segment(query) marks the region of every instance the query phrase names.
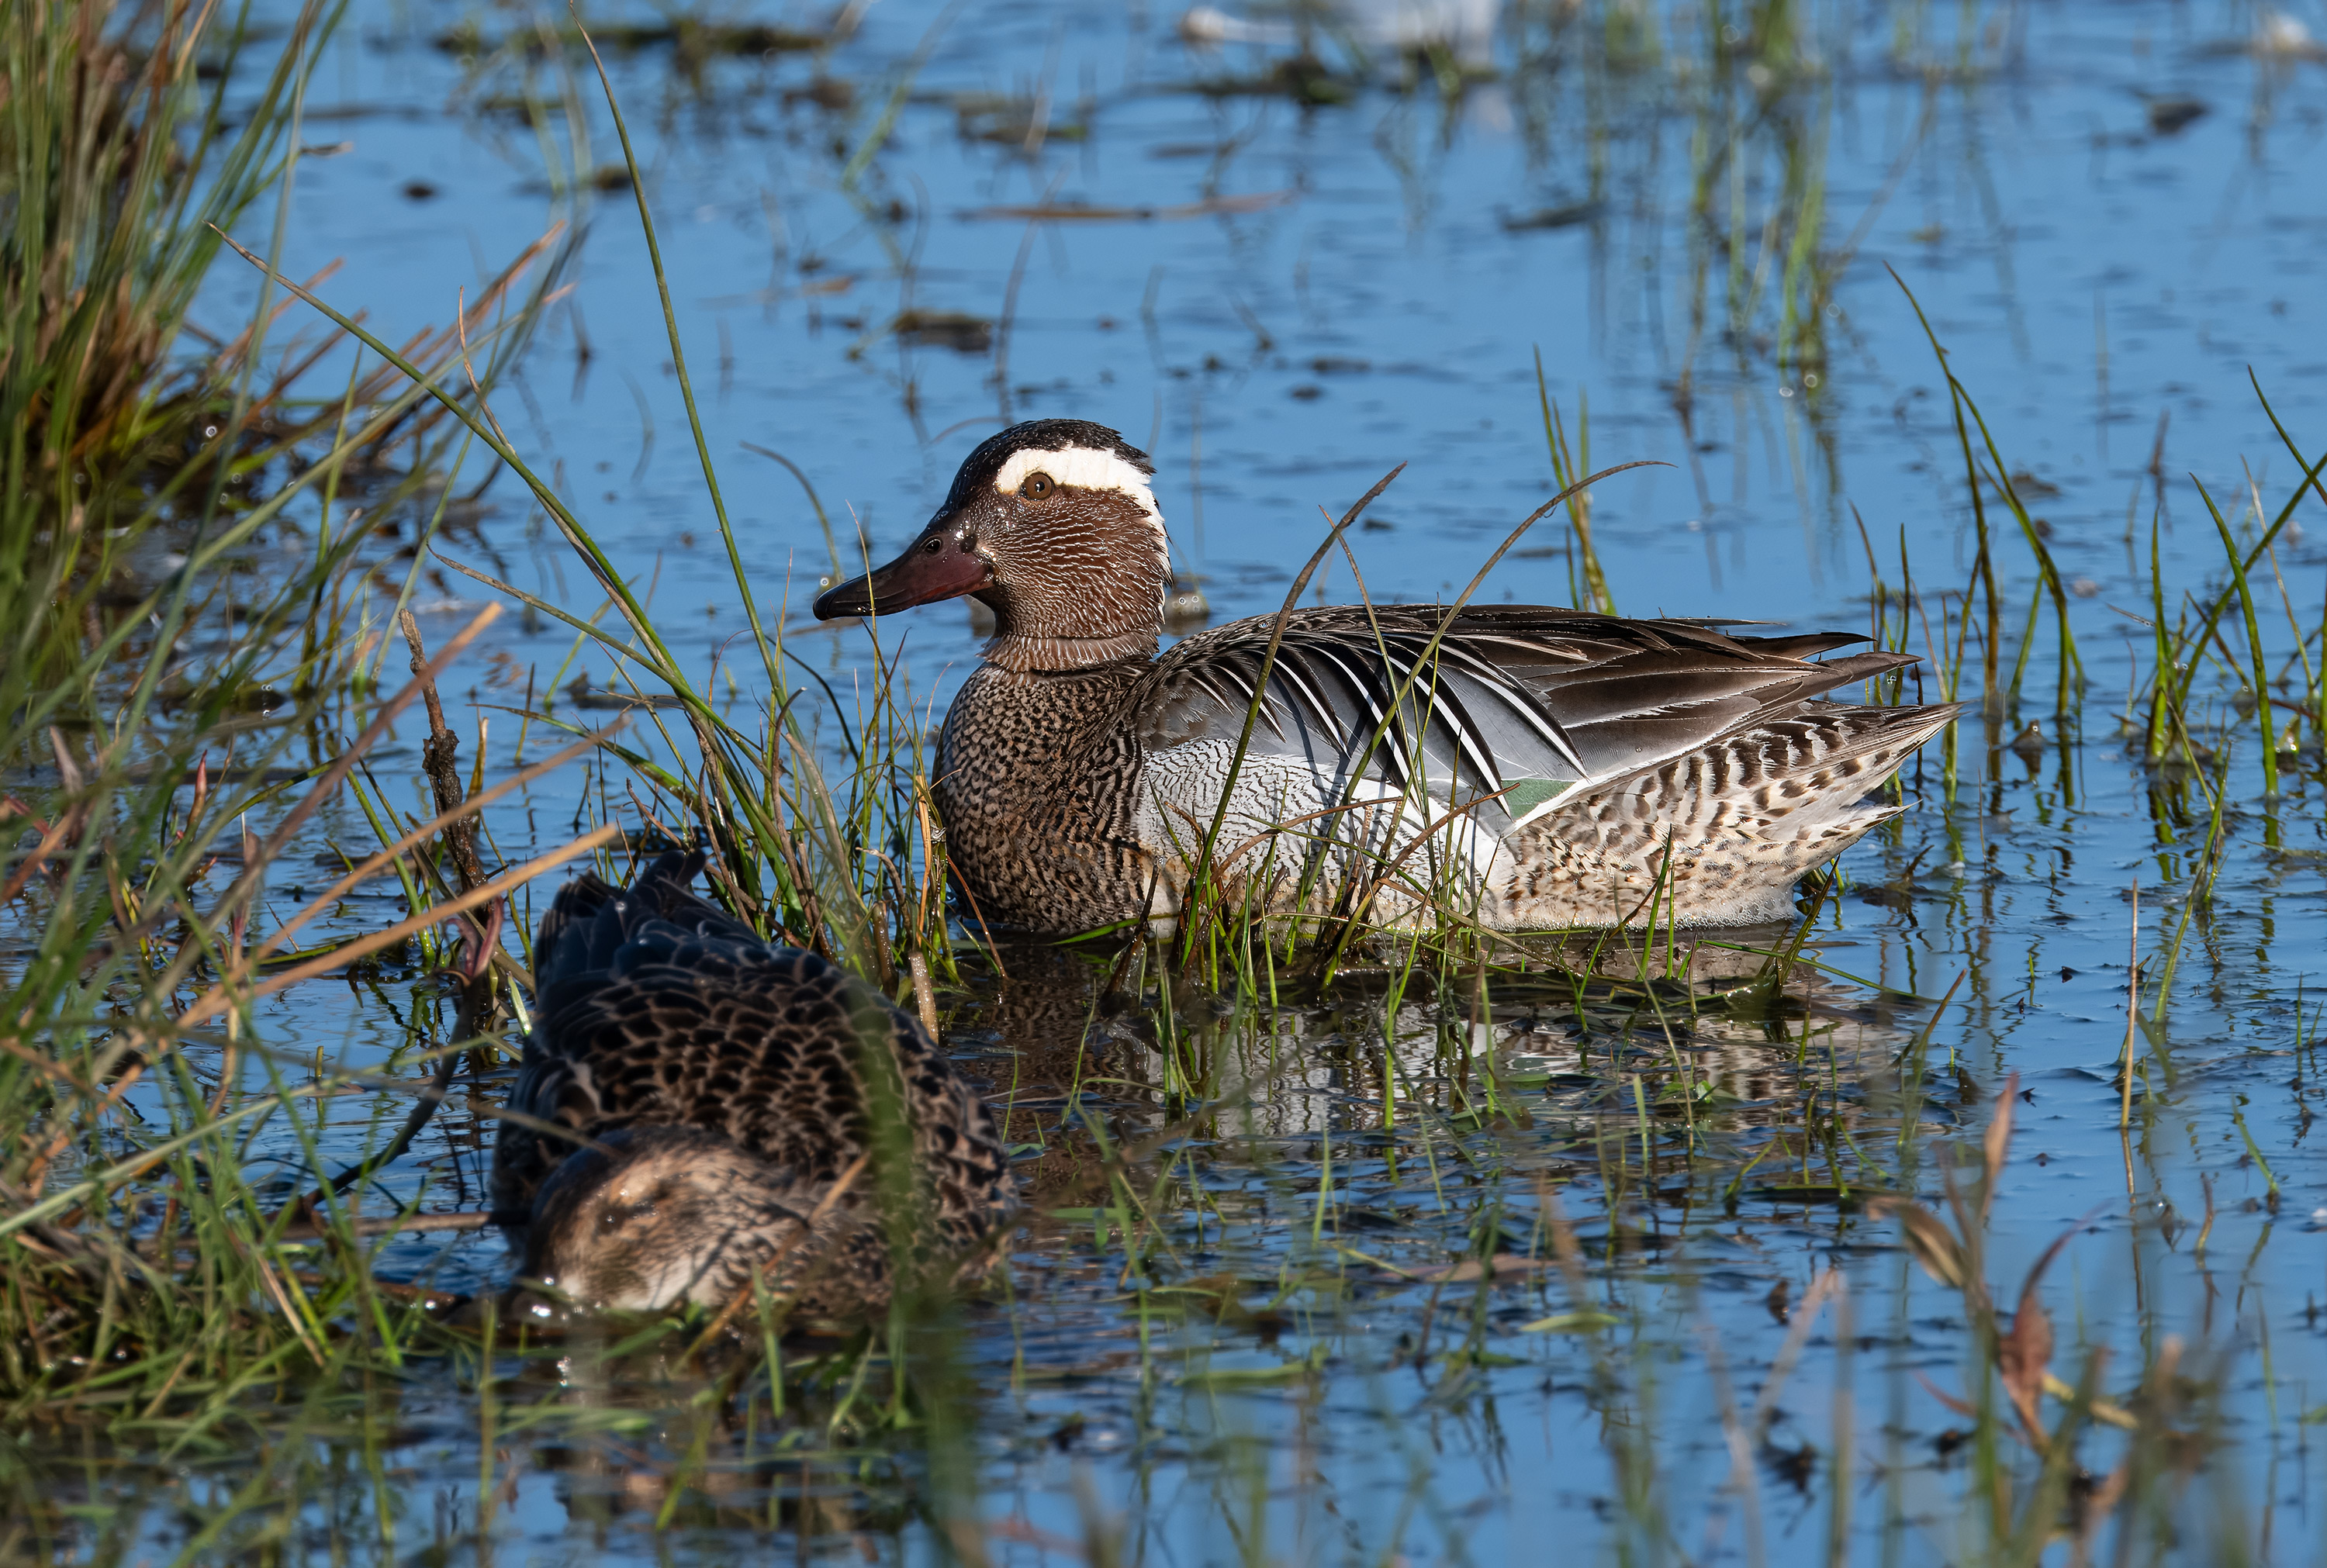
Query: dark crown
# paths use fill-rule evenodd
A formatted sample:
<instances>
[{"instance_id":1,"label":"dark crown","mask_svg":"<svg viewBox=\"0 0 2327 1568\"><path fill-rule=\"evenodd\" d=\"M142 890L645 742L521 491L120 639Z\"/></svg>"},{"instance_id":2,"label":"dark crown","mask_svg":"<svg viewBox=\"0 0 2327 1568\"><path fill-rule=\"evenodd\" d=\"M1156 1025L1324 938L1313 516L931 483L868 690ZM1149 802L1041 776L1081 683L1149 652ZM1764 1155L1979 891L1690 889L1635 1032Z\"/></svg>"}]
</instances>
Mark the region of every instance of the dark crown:
<instances>
[{"instance_id":1,"label":"dark crown","mask_svg":"<svg viewBox=\"0 0 2327 1568\"><path fill-rule=\"evenodd\" d=\"M1086 420L1046 419L1024 422L1005 429L983 442L963 461L947 497L948 507L961 505L992 485L996 475L1014 454L1022 451L1058 452L1077 448L1109 453L1135 467L1144 475L1153 475L1154 469L1147 455L1130 444L1119 432Z\"/></svg>"}]
</instances>

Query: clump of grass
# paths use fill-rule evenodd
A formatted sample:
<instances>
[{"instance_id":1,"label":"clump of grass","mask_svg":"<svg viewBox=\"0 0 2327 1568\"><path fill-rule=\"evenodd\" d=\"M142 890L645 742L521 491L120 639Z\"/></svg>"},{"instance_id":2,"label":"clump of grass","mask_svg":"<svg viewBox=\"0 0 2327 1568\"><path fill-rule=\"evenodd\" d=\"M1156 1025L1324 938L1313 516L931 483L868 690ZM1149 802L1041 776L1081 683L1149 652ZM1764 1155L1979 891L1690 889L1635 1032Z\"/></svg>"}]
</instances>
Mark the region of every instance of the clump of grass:
<instances>
[{"instance_id":1,"label":"clump of grass","mask_svg":"<svg viewBox=\"0 0 2327 1568\"><path fill-rule=\"evenodd\" d=\"M2113 1398L2103 1392L2112 1357L2105 1345L2089 1348L2073 1383L2055 1372L2056 1332L2041 1289L2045 1274L2079 1231L2076 1226L2056 1238L2029 1266L2009 1316L2003 1312L1987 1280L1986 1230L2014 1133L2018 1074L2008 1075L1980 1143L1977 1178L1967 1188L1955 1165L1942 1164L1946 1220L1907 1194L1880 1198L1867 1205L1870 1215L1897 1220L1905 1247L1930 1278L1959 1294L1970 1330L1968 1385L1959 1395L1930 1385L1930 1390L1949 1410L1974 1423L1967 1440L1971 1457L1970 1522L1998 1561L2031 1562L2066 1529L2085 1561L2113 1518L2128 1545L2151 1512L2164 1513L2146 1488L2168 1479L2186 1485L2202 1447L2192 1396L2202 1393L2183 1370L2184 1342L2171 1332L2143 1345L2143 1364L2131 1391ZM2097 1476L2085 1471L2079 1456L2092 1433L2109 1429L2130 1435L2116 1442L2117 1462Z\"/></svg>"},{"instance_id":2,"label":"clump of grass","mask_svg":"<svg viewBox=\"0 0 2327 1568\"><path fill-rule=\"evenodd\" d=\"M297 949L289 941L342 887L262 934L268 871L423 685L369 705L385 577L370 524L352 528L335 503L341 473L408 443L407 466L370 498L381 513L457 466L416 386L394 390L359 359L340 399L293 401L300 378L333 342L266 356L266 331L285 302L266 296L241 333L201 353L181 352L189 305L226 227L272 188L287 197L303 87L338 9L308 5L229 130L207 70L235 70L246 35L210 40L213 9L33 4L0 14L8 68L0 118L0 300L8 485L0 501L0 831L17 850L0 869L0 898L15 940L0 980L0 1395L20 1420L186 1416L185 1442L212 1429L252 1387L396 1364L423 1324L415 1293L371 1278L369 1230L327 1185L307 1204L248 1169L248 1139L262 1125L286 1129L320 1173L318 1105L352 1082L264 1046L249 1011L256 1000L376 952L449 957L429 933L513 885L507 873L454 906L416 899L413 918L352 943ZM411 345L429 381L490 377L537 315L540 290L508 307L523 261L457 326ZM425 1006L409 1045L422 1061L463 1029ZM136 570L158 541L183 557L158 580ZM275 549L263 574L248 565L256 541L271 533L306 549ZM220 1062L213 1080L193 1067L189 1046Z\"/></svg>"},{"instance_id":3,"label":"clump of grass","mask_svg":"<svg viewBox=\"0 0 2327 1568\"><path fill-rule=\"evenodd\" d=\"M122 527L149 512L154 472L192 472L192 456L232 451L217 428L230 419L237 381L253 364L266 322L208 354L173 359L192 301L218 246L210 224L236 222L279 174L306 48L319 42L336 13L312 5L299 14L296 38L236 130L225 126L225 74L205 93L196 71L206 56L230 71L240 55L242 33L211 36L215 11L167 4L11 5L0 23L0 618L9 630L0 708L12 708L62 673L62 652L39 634L52 624L74 625L137 539ZM204 474L213 494L230 476L220 461ZM59 595L79 594L71 611L51 615Z\"/></svg>"},{"instance_id":4,"label":"clump of grass","mask_svg":"<svg viewBox=\"0 0 2327 1568\"><path fill-rule=\"evenodd\" d=\"M768 629L730 522L702 427L651 214L640 186L627 125L607 89L659 286L676 370L711 502L770 695L755 731L712 703L712 687L683 666L636 593L562 499L508 443L488 408L436 382L425 368L302 286L275 278L432 397L527 485L618 611L623 630L612 630L463 565L448 565L574 630L613 658L621 681L659 688L673 701L643 705L668 757L695 756L693 763L666 766L632 749L614 748L649 792L649 809L676 835L700 834L717 849L711 875L724 901L764 932L838 958L887 986L911 966L907 954L951 967L940 906L907 869L933 838L911 704L880 656L859 731L846 742L855 767L836 784L827 780L817 750L796 711L780 641ZM675 715L685 737L673 733L665 713Z\"/></svg>"},{"instance_id":5,"label":"clump of grass","mask_svg":"<svg viewBox=\"0 0 2327 1568\"><path fill-rule=\"evenodd\" d=\"M299 36L235 131L222 120L224 83L238 63L244 35L212 36L215 10L154 4L11 5L0 34L8 92L0 110L0 296L10 351L0 361L0 410L10 434L11 503L45 508L51 521L93 505L102 512L122 499L121 470L146 453L185 443L188 428L247 358L247 341L164 374L218 242L210 224L233 224L271 184L284 150L304 50L326 34L334 14L312 5L298 16ZM219 83L203 96L196 64L215 66Z\"/></svg>"}]
</instances>

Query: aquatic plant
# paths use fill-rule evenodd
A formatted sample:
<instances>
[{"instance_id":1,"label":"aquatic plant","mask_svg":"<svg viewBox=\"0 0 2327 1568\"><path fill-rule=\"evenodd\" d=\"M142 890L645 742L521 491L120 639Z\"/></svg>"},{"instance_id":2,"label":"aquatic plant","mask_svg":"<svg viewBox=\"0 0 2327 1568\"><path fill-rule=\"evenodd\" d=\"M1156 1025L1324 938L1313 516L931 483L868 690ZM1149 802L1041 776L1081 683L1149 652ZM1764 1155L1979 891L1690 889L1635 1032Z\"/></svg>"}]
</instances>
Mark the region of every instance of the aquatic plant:
<instances>
[{"instance_id":1,"label":"aquatic plant","mask_svg":"<svg viewBox=\"0 0 2327 1568\"><path fill-rule=\"evenodd\" d=\"M426 684L369 703L383 639L377 623L412 587L381 575L380 530L340 495L350 467L390 472L365 492L383 516L432 488L441 519L452 456L418 387L392 387L358 365L339 398L294 397L328 341L266 352L285 298L265 291L241 334L182 353L190 304L227 226L293 176L302 91L337 9L304 8L257 95L236 104L232 130L205 68L231 69L245 29L211 51L210 9L38 5L8 7L5 294L8 482L1 503L0 822L14 849L0 881L12 935L0 1025L0 1253L11 1283L0 1307L0 1394L23 1421L65 1410L162 1411L173 1400L209 1399L192 1433L223 1417L239 1390L300 1358L323 1367L328 1321L352 1311L376 1329L347 1347L364 1366L391 1365L414 1321L393 1287L374 1290L357 1224L331 1190L299 1204L245 1162L249 1136L271 1119L308 1138L320 1083L285 1084L280 1054L253 1038L252 1004L314 974L409 946L460 910L442 905L360 942L300 949L292 938L348 887L396 861L384 855L287 919L266 919L269 869L335 791L360 788L366 752ZM412 345L428 378L489 376L537 313L539 296L506 298L538 249L498 281L456 324ZM473 910L514 882L463 891ZM221 1054L198 1070L187 1047Z\"/></svg>"}]
</instances>

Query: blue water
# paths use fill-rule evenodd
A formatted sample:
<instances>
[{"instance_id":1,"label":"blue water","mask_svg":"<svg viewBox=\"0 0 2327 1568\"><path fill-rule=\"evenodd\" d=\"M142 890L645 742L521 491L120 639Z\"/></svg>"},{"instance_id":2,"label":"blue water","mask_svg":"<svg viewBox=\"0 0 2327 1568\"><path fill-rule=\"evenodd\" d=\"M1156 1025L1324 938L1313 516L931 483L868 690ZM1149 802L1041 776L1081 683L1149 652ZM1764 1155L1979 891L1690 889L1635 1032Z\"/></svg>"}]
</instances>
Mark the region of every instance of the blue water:
<instances>
[{"instance_id":1,"label":"blue water","mask_svg":"<svg viewBox=\"0 0 2327 1568\"><path fill-rule=\"evenodd\" d=\"M1910 651L1940 648L1960 611L1973 515L1945 381L1905 290L1949 350L2032 511L2043 519L2089 677L2080 724L2054 716L2058 668L2049 608L2029 652L2021 711L1967 714L1952 801L1935 745L1897 833L1856 847L1816 949L1818 1049L1865 1156L1936 1199L1932 1146L1901 1153L1892 1064L1921 1032L1930 1097L1912 1114L1977 1167L1979 1132L2009 1073L2025 1093L1995 1203L1989 1276L2007 1310L2044 1247L2055 1370L2120 1397L2176 1334L2195 1400L2186 1467L2154 1482L2170 1560L2315 1561L2326 1517L2308 1417L2327 1408L2320 1325L2327 1169L2308 1134L2317 1097L2313 1003L2327 988L2327 823L2316 747L2263 793L2228 666L2201 677L2194 718L2229 747L2228 846L2212 899L2190 915L2134 1134L2122 1143L2114 1080L2139 881L2145 1008L2184 914L2206 798L2185 774L2154 816L2149 776L2114 727L2150 658L2151 527L2170 591L2210 598L2227 581L2201 482L2244 540L2291 495L2299 471L2248 382L2252 374L2307 457L2327 442L2327 17L2213 1L1925 9L1812 6L1801 23L1811 65L1717 67L1696 7L1514 7L1470 51L1489 67L1457 93L1378 51L1348 103L1188 89L1273 66L1285 45L1185 42L1170 7L883 1L822 61L712 59L691 79L665 47L607 58L638 154L707 444L756 593L797 622L836 564L800 487L750 442L800 465L830 510L843 571L917 532L962 455L1005 418L1072 415L1119 428L1151 452L1181 567L1201 577L1217 620L1269 611L1335 513L1394 464L1408 465L1355 537L1376 597L1447 598L1554 486L1536 357L1590 462L1665 464L1598 490L1592 523L1614 601L1630 611L1870 626L1869 558L1922 593ZM1275 1332L1138 1318L1083 1218L1030 1231L1013 1266L1014 1311L976 1309L959 1350L980 1391L979 1512L1009 1562L1065 1560L1090 1517L1121 1532L1126 1559L1175 1562L1983 1561L1964 1451L1967 1335L1958 1294L1916 1270L1891 1224L1785 1184L1818 1181L1796 1152L1727 1188L1817 1081L1741 1025L1710 1049L1751 1108L1696 1133L1562 1082L1530 1090L1533 1128L1366 1142L1379 1116L1345 1015L1286 1011L1248 1118L1188 1146L1219 1213L1169 1227L1188 1278L1235 1274L1249 1309L1287 1291ZM544 158L603 169L621 154L584 58L570 56L587 150L570 139L553 61L458 55L435 41L472 19L486 39L529 25L530 12L416 1L357 5L316 78L283 266L301 278L338 259L328 298L400 341L555 223L579 234L564 286L493 409L701 670L743 630L629 191L558 193ZM733 1508L682 1508L669 1535L650 1528L687 1426L580 1438L554 1462L521 1440L476 1555L747 1558L795 1547L749 1521L769 1476L739 1462ZM599 606L520 487L502 475L446 551L586 617ZM474 1407L451 1392L416 1401L398 1463L414 1518L460 1542L475 1527ZM1559 1204L1588 1267L1581 1297L1556 1270L1474 1287L1407 1283L1465 1241L1443 1216L1495 1195L1520 1249ZM1039 984L1023 978L958 1015L958 1048L1001 1079L1074 1050ZM318 985L261 1013L261 1027L367 1068L404 1038L370 1002ZM481 704L548 686L572 639L505 617L471 666ZM841 1486L807 1552L931 1556L934 1536ZM483 1127L449 1111L390 1188L474 1201ZM939 705L976 658L958 605L917 612L903 645L914 689ZM1575 556L1556 515L1494 572L1482 596L1565 602ZM382 1271L475 1289L508 1267L497 1238L399 1242ZM2327 589L2315 497L2279 537L2295 620L2315 635ZM2007 677L2038 579L2016 526L1989 494L2008 637ZM869 667L863 630L801 628L787 642L845 695ZM500 854L562 839L572 785L494 817ZM1839 1270L1851 1326L1817 1318L1780 1389L1790 1303ZM1566 1035L1520 1031L1499 1005L1494 1050L1556 1076L1578 1065ZM429 574L417 598L431 639L447 635L487 594ZM257 283L226 263L198 314L215 330L247 312ZM908 312L973 315L967 350L889 330ZM2257 579L2274 659L2294 658L2280 577ZM1435 1015L1408 1010L1400 1060L1427 1071ZM1316 1356L1322 1371L1242 1386L1204 1380ZM1298 1288L1337 1230L1349 1283ZM2031 760L1994 749L2033 718L2048 744ZM546 94L546 142L501 100ZM1520 1331L1545 1317L1604 1312L1588 1331ZM378 1107L333 1103L351 1147ZM1604 1180L1611 1140L1631 1153L1633 1187ZM2078 1461L2098 1478L2117 1440L2088 1437ZM1329 1155L1340 1198L1321 1225L1313 1209ZM492 715L491 766L504 768L514 722ZM1070 1144L1053 1098L1033 1140ZM1133 210L1029 224L1023 210Z\"/></svg>"}]
</instances>

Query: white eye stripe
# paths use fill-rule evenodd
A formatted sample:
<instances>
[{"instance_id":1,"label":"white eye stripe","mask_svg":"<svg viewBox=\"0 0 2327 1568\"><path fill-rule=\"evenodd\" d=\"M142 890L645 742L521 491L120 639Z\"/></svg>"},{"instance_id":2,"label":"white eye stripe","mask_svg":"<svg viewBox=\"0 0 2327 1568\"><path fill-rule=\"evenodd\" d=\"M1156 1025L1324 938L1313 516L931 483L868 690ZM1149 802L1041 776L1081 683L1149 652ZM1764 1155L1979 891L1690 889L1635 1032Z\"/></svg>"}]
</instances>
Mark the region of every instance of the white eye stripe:
<instances>
[{"instance_id":1,"label":"white eye stripe","mask_svg":"<svg viewBox=\"0 0 2327 1568\"><path fill-rule=\"evenodd\" d=\"M1161 519L1148 479L1135 465L1112 453L1073 446L1062 451L1022 450L1011 455L995 477L995 489L1002 494L1015 494L1033 473L1045 473L1058 485L1091 490L1113 490L1126 495L1150 518Z\"/></svg>"},{"instance_id":2,"label":"white eye stripe","mask_svg":"<svg viewBox=\"0 0 2327 1568\"><path fill-rule=\"evenodd\" d=\"M1164 526L1147 476L1135 464L1109 451L1077 446L1054 451L1022 450L1012 454L996 474L994 485L999 493L1014 496L1031 475L1045 473L1057 484L1084 490L1117 491L1134 503L1148 520L1155 558L1155 611L1159 623L1172 588L1168 542Z\"/></svg>"}]
</instances>

